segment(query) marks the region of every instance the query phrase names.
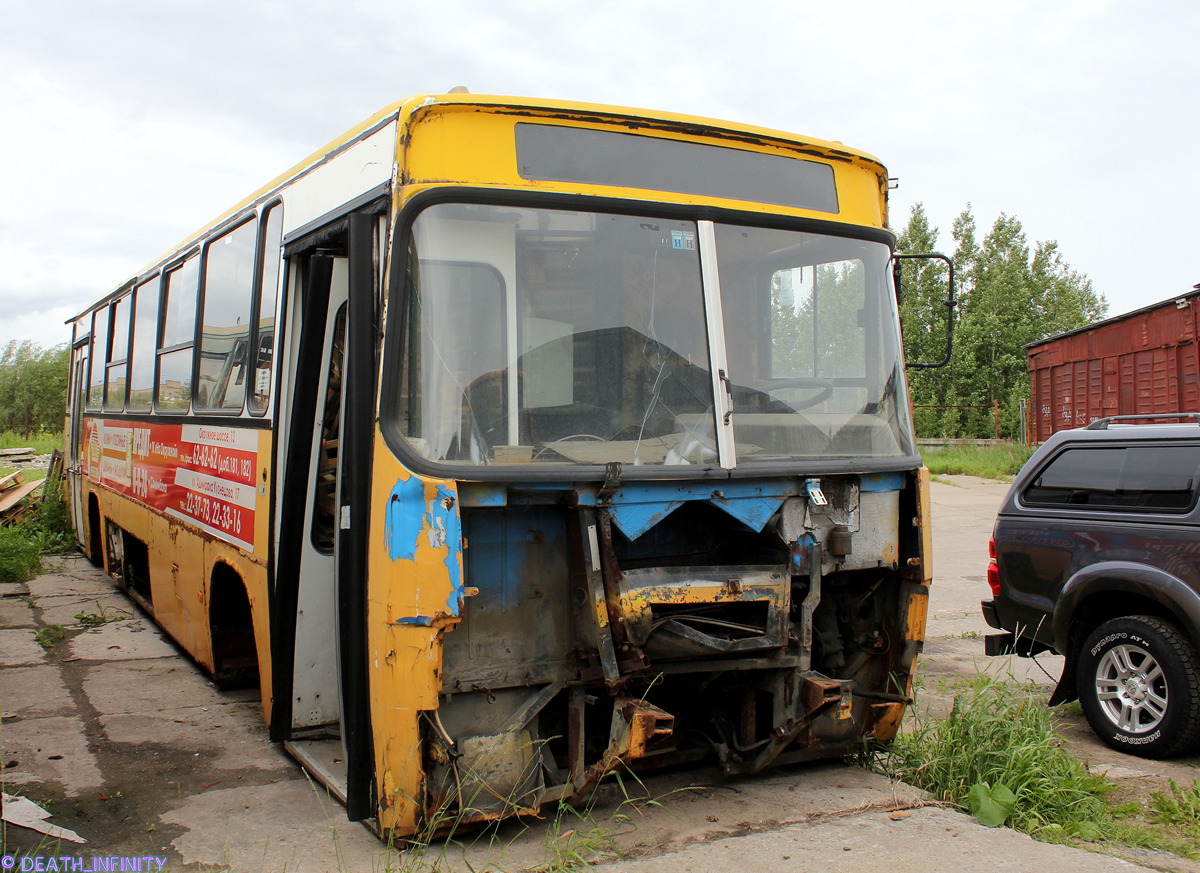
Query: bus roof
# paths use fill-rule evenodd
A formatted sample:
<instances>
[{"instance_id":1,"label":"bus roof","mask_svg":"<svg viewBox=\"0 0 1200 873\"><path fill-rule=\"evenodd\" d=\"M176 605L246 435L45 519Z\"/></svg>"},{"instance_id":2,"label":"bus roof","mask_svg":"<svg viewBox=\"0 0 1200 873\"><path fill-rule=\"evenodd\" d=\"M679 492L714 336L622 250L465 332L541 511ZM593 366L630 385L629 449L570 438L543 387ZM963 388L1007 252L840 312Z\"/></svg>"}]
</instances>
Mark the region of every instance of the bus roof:
<instances>
[{"instance_id":1,"label":"bus roof","mask_svg":"<svg viewBox=\"0 0 1200 873\"><path fill-rule=\"evenodd\" d=\"M135 279L200 241L207 234L252 205L263 201L295 179L358 140L392 121L408 126L423 113L439 106L477 107L481 109L536 115L551 113L560 120L572 119L622 125L641 130L661 130L728 140L732 143L760 145L787 145L826 159L871 164L885 172L882 162L869 153L847 147L840 143L752 125L698 116L610 105L548 99L462 93L412 95L388 105L324 145L221 214L202 228L190 234L152 260L141 270L66 322L71 323L129 288Z\"/></svg>"}]
</instances>

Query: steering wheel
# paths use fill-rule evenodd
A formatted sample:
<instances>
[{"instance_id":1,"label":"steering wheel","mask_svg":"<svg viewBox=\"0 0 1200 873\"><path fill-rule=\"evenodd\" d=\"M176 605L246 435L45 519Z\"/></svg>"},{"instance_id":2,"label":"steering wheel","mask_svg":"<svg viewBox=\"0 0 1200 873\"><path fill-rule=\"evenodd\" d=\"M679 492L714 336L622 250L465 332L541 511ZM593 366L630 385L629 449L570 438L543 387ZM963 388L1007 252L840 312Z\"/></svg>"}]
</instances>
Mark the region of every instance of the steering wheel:
<instances>
[{"instance_id":1,"label":"steering wheel","mask_svg":"<svg viewBox=\"0 0 1200 873\"><path fill-rule=\"evenodd\" d=\"M832 395L834 388L833 382L829 379L810 377L786 377L761 380L755 383L754 388L767 393L774 390L792 388L809 388L820 389L817 393L799 402L784 401L795 411L803 410L816 405L826 400Z\"/></svg>"}]
</instances>

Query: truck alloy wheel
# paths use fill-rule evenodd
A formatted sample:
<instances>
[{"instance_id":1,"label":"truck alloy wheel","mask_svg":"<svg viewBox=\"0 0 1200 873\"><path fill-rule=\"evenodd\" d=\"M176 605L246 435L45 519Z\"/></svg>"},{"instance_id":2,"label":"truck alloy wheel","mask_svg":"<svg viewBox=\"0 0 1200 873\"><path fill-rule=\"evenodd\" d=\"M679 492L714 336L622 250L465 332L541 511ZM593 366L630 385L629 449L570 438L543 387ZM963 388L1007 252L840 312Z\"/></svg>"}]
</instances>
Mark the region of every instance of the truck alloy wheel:
<instances>
[{"instance_id":1,"label":"truck alloy wheel","mask_svg":"<svg viewBox=\"0 0 1200 873\"><path fill-rule=\"evenodd\" d=\"M1088 636L1077 659L1077 685L1085 715L1096 734L1113 748L1152 759L1182 754L1200 742L1200 659L1190 641L1172 624L1152 616L1132 616L1111 620L1099 626Z\"/></svg>"}]
</instances>

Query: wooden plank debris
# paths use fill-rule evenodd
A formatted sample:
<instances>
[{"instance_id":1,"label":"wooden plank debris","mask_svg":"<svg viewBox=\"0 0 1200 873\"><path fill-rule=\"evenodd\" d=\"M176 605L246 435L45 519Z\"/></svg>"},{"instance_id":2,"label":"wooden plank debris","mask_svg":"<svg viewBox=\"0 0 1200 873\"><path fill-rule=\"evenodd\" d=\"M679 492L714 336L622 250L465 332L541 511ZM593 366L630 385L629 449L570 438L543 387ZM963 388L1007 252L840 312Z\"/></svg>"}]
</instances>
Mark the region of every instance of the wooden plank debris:
<instances>
[{"instance_id":1,"label":"wooden plank debris","mask_svg":"<svg viewBox=\"0 0 1200 873\"><path fill-rule=\"evenodd\" d=\"M21 501L42 486L45 480L40 480L21 484L14 488L10 488L0 493L0 524L8 524L13 522L17 516L21 516Z\"/></svg>"}]
</instances>

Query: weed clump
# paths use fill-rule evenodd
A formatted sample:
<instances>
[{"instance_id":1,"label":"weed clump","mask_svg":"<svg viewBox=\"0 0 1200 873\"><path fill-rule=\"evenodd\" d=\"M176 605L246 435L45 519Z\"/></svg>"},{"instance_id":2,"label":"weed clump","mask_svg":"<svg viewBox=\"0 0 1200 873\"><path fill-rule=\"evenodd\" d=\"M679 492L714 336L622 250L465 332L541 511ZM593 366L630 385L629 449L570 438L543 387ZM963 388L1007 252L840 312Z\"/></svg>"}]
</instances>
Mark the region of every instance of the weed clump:
<instances>
[{"instance_id":1,"label":"weed clump","mask_svg":"<svg viewBox=\"0 0 1200 873\"><path fill-rule=\"evenodd\" d=\"M890 749L874 758L873 769L928 791L940 799L978 812L981 798L1014 798L998 806L1005 812L996 825L1006 820L1012 827L1045 839L1094 839L1100 823L1113 817L1104 797L1113 789L1105 777L1093 774L1065 748L1050 713L1041 700L1041 689L1026 688L989 677L978 677L956 699L946 720L920 719L914 728L899 735Z\"/></svg>"},{"instance_id":2,"label":"weed clump","mask_svg":"<svg viewBox=\"0 0 1200 873\"><path fill-rule=\"evenodd\" d=\"M51 475L44 486L44 495L31 514L18 523L0 527L0 582L20 582L28 580L44 570L43 556L54 554L64 554L73 550L75 545L67 507L62 495L59 477Z\"/></svg>"},{"instance_id":3,"label":"weed clump","mask_svg":"<svg viewBox=\"0 0 1200 873\"><path fill-rule=\"evenodd\" d=\"M1014 443L983 447L968 445L955 445L922 451L923 461L933 475L968 475L994 479L1009 479L1017 473L1032 454L1033 447Z\"/></svg>"},{"instance_id":4,"label":"weed clump","mask_svg":"<svg viewBox=\"0 0 1200 873\"><path fill-rule=\"evenodd\" d=\"M25 581L35 575L41 565L42 545L40 538L30 535L25 524L0 527L0 582L18 582Z\"/></svg>"},{"instance_id":5,"label":"weed clump","mask_svg":"<svg viewBox=\"0 0 1200 873\"><path fill-rule=\"evenodd\" d=\"M1152 822L1173 825L1193 841L1200 844L1200 780L1194 780L1190 788L1181 788L1173 779L1169 781L1169 792L1152 792L1149 805L1152 815ZM1188 857L1196 857L1195 852Z\"/></svg>"},{"instance_id":6,"label":"weed clump","mask_svg":"<svg viewBox=\"0 0 1200 873\"><path fill-rule=\"evenodd\" d=\"M57 624L44 627L34 631L30 631L33 635L36 642L44 649L51 649L66 638L67 634L65 629L61 624Z\"/></svg>"}]
</instances>

